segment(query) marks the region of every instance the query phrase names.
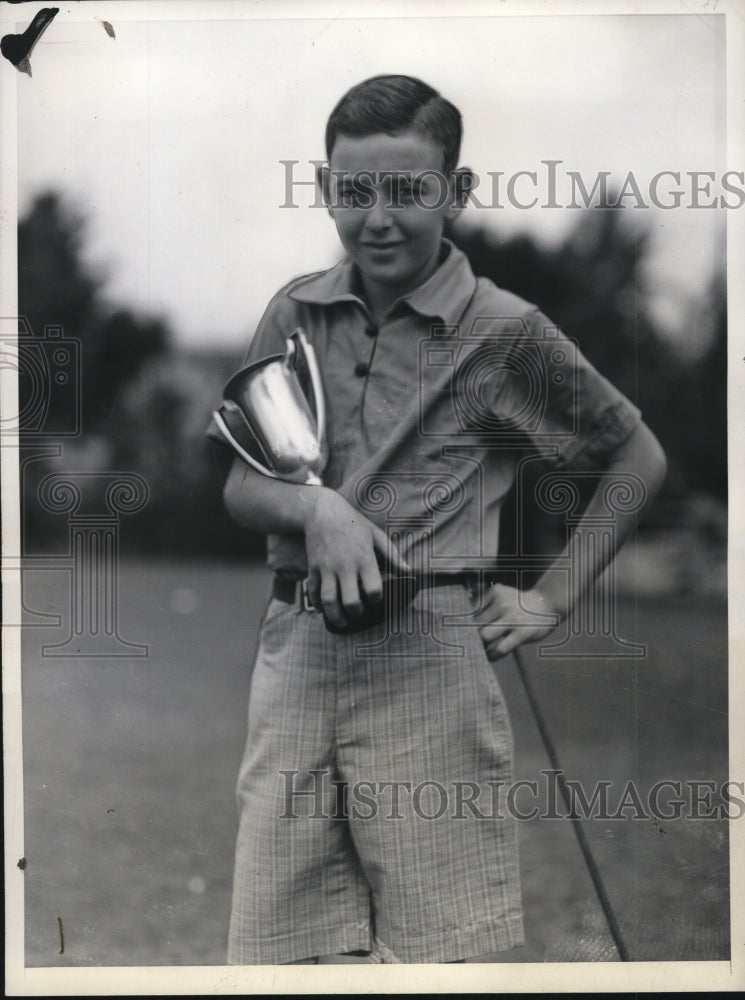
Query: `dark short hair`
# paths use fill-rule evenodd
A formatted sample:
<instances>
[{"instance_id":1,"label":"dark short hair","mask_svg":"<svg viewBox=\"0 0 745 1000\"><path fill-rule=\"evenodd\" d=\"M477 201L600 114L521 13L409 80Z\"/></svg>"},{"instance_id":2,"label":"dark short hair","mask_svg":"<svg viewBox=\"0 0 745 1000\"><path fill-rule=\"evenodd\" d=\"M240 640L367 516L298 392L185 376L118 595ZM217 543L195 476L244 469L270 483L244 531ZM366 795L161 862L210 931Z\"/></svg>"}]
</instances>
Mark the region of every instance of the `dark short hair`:
<instances>
[{"instance_id":1,"label":"dark short hair","mask_svg":"<svg viewBox=\"0 0 745 1000\"><path fill-rule=\"evenodd\" d=\"M326 128L326 151L329 161L338 135L342 134L353 137L361 137L379 133L393 135L408 129L414 129L434 139L443 148L444 168L447 174L457 166L462 134L462 119L458 109L427 84L416 78L400 75L378 75L353 86L340 100L331 113Z\"/></svg>"}]
</instances>

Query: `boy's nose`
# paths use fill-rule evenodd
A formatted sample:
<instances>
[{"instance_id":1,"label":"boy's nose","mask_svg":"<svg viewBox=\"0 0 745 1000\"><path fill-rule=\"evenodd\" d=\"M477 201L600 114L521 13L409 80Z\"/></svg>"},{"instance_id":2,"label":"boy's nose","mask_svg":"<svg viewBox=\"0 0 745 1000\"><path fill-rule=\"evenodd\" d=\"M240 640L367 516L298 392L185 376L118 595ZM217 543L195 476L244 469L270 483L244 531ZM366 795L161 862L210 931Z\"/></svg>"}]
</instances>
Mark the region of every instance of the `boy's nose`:
<instances>
[{"instance_id":1,"label":"boy's nose","mask_svg":"<svg viewBox=\"0 0 745 1000\"><path fill-rule=\"evenodd\" d=\"M366 214L365 224L368 229L375 231L380 231L388 228L392 225L391 208L384 195L378 194L377 198Z\"/></svg>"}]
</instances>

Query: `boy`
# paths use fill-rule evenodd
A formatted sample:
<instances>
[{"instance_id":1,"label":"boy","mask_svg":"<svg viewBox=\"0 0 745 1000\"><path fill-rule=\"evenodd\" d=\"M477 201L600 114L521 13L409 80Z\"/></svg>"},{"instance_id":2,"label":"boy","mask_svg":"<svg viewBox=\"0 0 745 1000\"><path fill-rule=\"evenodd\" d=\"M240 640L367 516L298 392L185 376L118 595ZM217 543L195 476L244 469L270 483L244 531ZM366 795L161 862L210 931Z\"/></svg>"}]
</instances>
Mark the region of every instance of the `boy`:
<instances>
[{"instance_id":1,"label":"boy","mask_svg":"<svg viewBox=\"0 0 745 1000\"><path fill-rule=\"evenodd\" d=\"M469 172L457 169L462 124L457 109L419 79L381 75L352 88L332 112L326 131L328 165L318 179L347 257L332 269L292 281L273 298L250 345L249 362L284 351L286 337L301 325L316 351L324 383L330 455L321 486L304 487L263 477L235 457L223 494L236 522L268 533L268 561L276 577L263 622L251 690L247 744L238 784L240 814L229 950L231 964L310 963L325 955L364 954L379 962L445 962L471 960L523 944L515 819L486 805L487 790L508 787L512 776L512 738L506 708L490 661L549 634L615 553L598 550L577 566L570 595L561 573L547 572L529 592L490 583L485 567L495 567L499 512L526 442L558 468L635 472L652 498L664 476L664 455L636 409L594 370L535 307L473 275L464 254L443 238L443 228L467 199ZM400 628L385 622L355 631L355 616L382 597L381 566L416 573L421 587ZM631 529L636 513L615 521L619 545ZM603 507L598 492L585 510L588 520ZM319 611L339 630L332 634Z\"/></svg>"}]
</instances>

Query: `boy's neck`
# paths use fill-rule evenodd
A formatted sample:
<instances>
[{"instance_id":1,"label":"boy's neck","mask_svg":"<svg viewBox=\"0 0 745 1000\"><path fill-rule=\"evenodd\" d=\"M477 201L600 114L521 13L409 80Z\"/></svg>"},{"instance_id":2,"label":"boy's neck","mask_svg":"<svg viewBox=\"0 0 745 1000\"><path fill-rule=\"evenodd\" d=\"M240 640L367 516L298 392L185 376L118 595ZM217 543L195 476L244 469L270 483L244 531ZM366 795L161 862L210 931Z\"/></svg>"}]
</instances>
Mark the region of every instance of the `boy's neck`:
<instances>
[{"instance_id":1,"label":"boy's neck","mask_svg":"<svg viewBox=\"0 0 745 1000\"><path fill-rule=\"evenodd\" d=\"M395 302L407 295L426 282L442 264L448 255L449 246L443 239L438 256L431 269L427 272L414 284L409 287L385 285L372 281L358 270L357 277L362 298L367 306L374 323L378 325L382 322Z\"/></svg>"},{"instance_id":2,"label":"boy's neck","mask_svg":"<svg viewBox=\"0 0 745 1000\"><path fill-rule=\"evenodd\" d=\"M392 306L406 291L396 291L387 286L382 286L374 282L370 282L364 275L359 275L359 279L361 291L361 296L367 307L373 321L377 326L382 322Z\"/></svg>"}]
</instances>

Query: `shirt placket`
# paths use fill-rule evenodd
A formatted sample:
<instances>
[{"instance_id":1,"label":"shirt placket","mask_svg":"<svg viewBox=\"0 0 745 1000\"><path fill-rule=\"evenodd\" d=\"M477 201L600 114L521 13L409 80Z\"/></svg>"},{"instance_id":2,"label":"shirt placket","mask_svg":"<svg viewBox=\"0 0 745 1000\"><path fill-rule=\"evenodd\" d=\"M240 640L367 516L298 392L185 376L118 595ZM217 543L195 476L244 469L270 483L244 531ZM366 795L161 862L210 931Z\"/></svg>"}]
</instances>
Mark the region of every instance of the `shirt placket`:
<instances>
[{"instance_id":1,"label":"shirt placket","mask_svg":"<svg viewBox=\"0 0 745 1000\"><path fill-rule=\"evenodd\" d=\"M374 323L368 318L365 323L364 333L369 344L367 360L358 361L355 366L354 375L362 380L359 409L359 440L361 449L366 449L369 444L365 418L366 404L372 368L377 350L381 330L381 326Z\"/></svg>"}]
</instances>

